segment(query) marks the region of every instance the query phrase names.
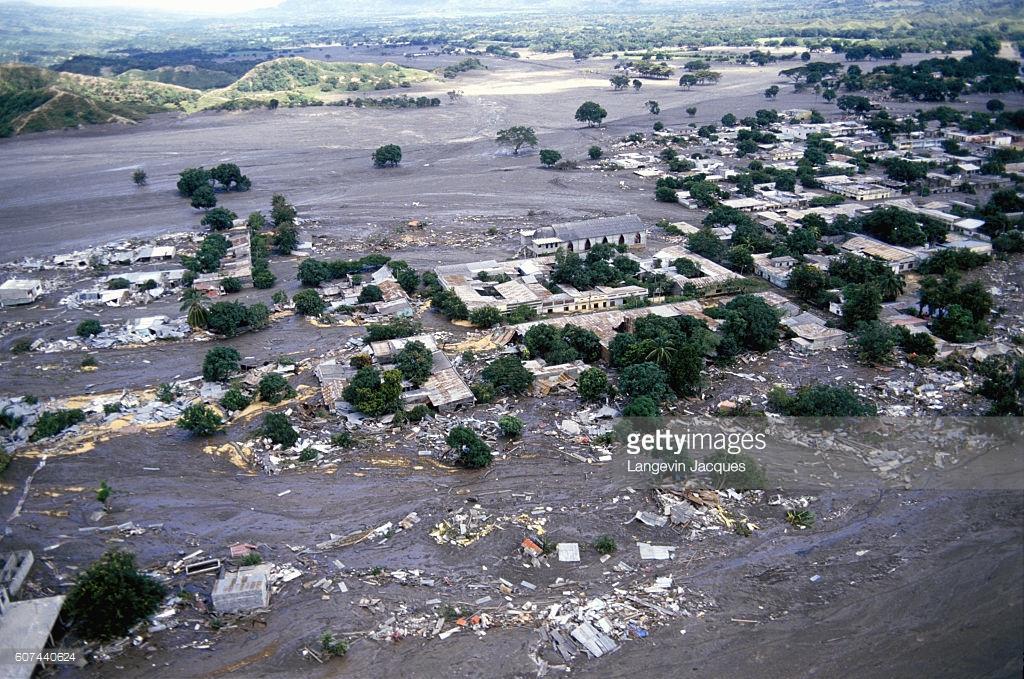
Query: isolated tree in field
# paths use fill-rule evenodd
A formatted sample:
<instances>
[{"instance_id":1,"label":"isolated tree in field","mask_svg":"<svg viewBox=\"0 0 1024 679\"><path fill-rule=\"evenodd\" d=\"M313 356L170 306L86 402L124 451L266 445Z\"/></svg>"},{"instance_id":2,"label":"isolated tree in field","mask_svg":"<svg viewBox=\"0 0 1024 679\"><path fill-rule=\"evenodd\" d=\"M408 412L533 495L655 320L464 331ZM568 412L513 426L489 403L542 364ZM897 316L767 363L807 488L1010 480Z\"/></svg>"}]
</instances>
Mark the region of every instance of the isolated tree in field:
<instances>
[{"instance_id":1,"label":"isolated tree in field","mask_svg":"<svg viewBox=\"0 0 1024 679\"><path fill-rule=\"evenodd\" d=\"M697 107L693 106L689 107L687 107L686 110L687 114L691 117L695 116L697 112Z\"/></svg>"},{"instance_id":2,"label":"isolated tree in field","mask_svg":"<svg viewBox=\"0 0 1024 679\"><path fill-rule=\"evenodd\" d=\"M393 144L387 144L376 149L372 155L374 165L379 168L397 166L400 162L402 158L402 152L400 146Z\"/></svg>"},{"instance_id":3,"label":"isolated tree in field","mask_svg":"<svg viewBox=\"0 0 1024 679\"><path fill-rule=\"evenodd\" d=\"M524 146L535 147L538 143L534 128L525 126L514 126L509 128L501 130L497 133L496 140L499 145L508 146L512 147L514 155L518 155L520 150Z\"/></svg>"},{"instance_id":4,"label":"isolated tree in field","mask_svg":"<svg viewBox=\"0 0 1024 679\"><path fill-rule=\"evenodd\" d=\"M251 182L247 176L241 173L239 166L233 163L223 163L216 166L210 170L210 177L215 181L223 186L225 190L232 191L248 191L251 187Z\"/></svg>"},{"instance_id":5,"label":"isolated tree in field","mask_svg":"<svg viewBox=\"0 0 1024 679\"><path fill-rule=\"evenodd\" d=\"M213 382L224 381L239 370L241 357L238 351L232 347L220 346L208 351L205 356L202 370L204 379Z\"/></svg>"},{"instance_id":6,"label":"isolated tree in field","mask_svg":"<svg viewBox=\"0 0 1024 679\"><path fill-rule=\"evenodd\" d=\"M633 79L632 84L634 91L639 92L641 89L643 84L641 80L637 79Z\"/></svg>"},{"instance_id":7,"label":"isolated tree in field","mask_svg":"<svg viewBox=\"0 0 1024 679\"><path fill-rule=\"evenodd\" d=\"M235 212L222 207L218 207L211 210L204 215L201 221L201 225L207 226L216 231L230 229L237 216Z\"/></svg>"},{"instance_id":8,"label":"isolated tree in field","mask_svg":"<svg viewBox=\"0 0 1024 679\"><path fill-rule=\"evenodd\" d=\"M139 169L134 170L132 177L133 182L138 186L143 186L147 184L147 173L141 168L137 168Z\"/></svg>"},{"instance_id":9,"label":"isolated tree in field","mask_svg":"<svg viewBox=\"0 0 1024 679\"><path fill-rule=\"evenodd\" d=\"M561 159L561 155L558 151L550 149L544 149L539 152L540 162L547 167L551 167Z\"/></svg>"},{"instance_id":10,"label":"isolated tree in field","mask_svg":"<svg viewBox=\"0 0 1024 679\"><path fill-rule=\"evenodd\" d=\"M580 122L586 122L589 127L600 124L607 115L607 111L597 103L592 101L587 101L580 105L575 114L575 119Z\"/></svg>"},{"instance_id":11,"label":"isolated tree in field","mask_svg":"<svg viewBox=\"0 0 1024 679\"><path fill-rule=\"evenodd\" d=\"M736 116L732 113L728 113L722 116L721 121L723 126L731 127L737 125L737 120Z\"/></svg>"},{"instance_id":12,"label":"isolated tree in field","mask_svg":"<svg viewBox=\"0 0 1024 679\"><path fill-rule=\"evenodd\" d=\"M660 106L658 102L653 100L648 100L645 105L651 115L658 115L660 112Z\"/></svg>"},{"instance_id":13,"label":"isolated tree in field","mask_svg":"<svg viewBox=\"0 0 1024 679\"><path fill-rule=\"evenodd\" d=\"M76 334L81 337L86 338L97 335L103 332L102 326L98 320L94 319L87 319L78 324L76 330Z\"/></svg>"},{"instance_id":14,"label":"isolated tree in field","mask_svg":"<svg viewBox=\"0 0 1024 679\"><path fill-rule=\"evenodd\" d=\"M679 80L679 85L686 89L690 89L697 84L698 81L696 76L688 73L681 76Z\"/></svg>"},{"instance_id":15,"label":"isolated tree in field","mask_svg":"<svg viewBox=\"0 0 1024 679\"><path fill-rule=\"evenodd\" d=\"M196 190L204 186L209 187L212 179L209 172L203 168L189 168L179 173L179 179L177 183L177 188L180 194L185 197L192 197Z\"/></svg>"},{"instance_id":16,"label":"isolated tree in field","mask_svg":"<svg viewBox=\"0 0 1024 679\"><path fill-rule=\"evenodd\" d=\"M611 76L609 80L614 89L617 91L624 89L629 86L630 80L627 75L617 74L612 76Z\"/></svg>"},{"instance_id":17,"label":"isolated tree in field","mask_svg":"<svg viewBox=\"0 0 1024 679\"><path fill-rule=\"evenodd\" d=\"M424 383L431 376L433 361L432 354L425 344L416 339L407 343L396 355L396 365L404 377L418 387Z\"/></svg>"},{"instance_id":18,"label":"isolated tree in field","mask_svg":"<svg viewBox=\"0 0 1024 679\"><path fill-rule=\"evenodd\" d=\"M293 445L298 440L299 436L298 432L291 426L287 416L283 413L269 413L264 416L261 428L259 430L260 435L270 439L272 443L280 445L287 448Z\"/></svg>"},{"instance_id":19,"label":"isolated tree in field","mask_svg":"<svg viewBox=\"0 0 1024 679\"><path fill-rule=\"evenodd\" d=\"M216 196L212 188L208 185L203 185L196 189L192 194L190 204L193 208L202 209L209 209L215 207L217 203Z\"/></svg>"},{"instance_id":20,"label":"isolated tree in field","mask_svg":"<svg viewBox=\"0 0 1024 679\"><path fill-rule=\"evenodd\" d=\"M104 554L100 559L79 575L64 604L73 625L84 638L104 640L125 635L138 622L154 614L166 594L165 588L157 579L139 572L135 564L134 555L128 552L114 550Z\"/></svg>"},{"instance_id":21,"label":"isolated tree in field","mask_svg":"<svg viewBox=\"0 0 1024 679\"><path fill-rule=\"evenodd\" d=\"M773 99L780 93L780 88L776 85L772 85L764 91L765 98L769 99Z\"/></svg>"},{"instance_id":22,"label":"isolated tree in field","mask_svg":"<svg viewBox=\"0 0 1024 679\"><path fill-rule=\"evenodd\" d=\"M593 160L597 160L601 158L603 154L603 150L598 146L594 145L588 149L588 156Z\"/></svg>"}]
</instances>

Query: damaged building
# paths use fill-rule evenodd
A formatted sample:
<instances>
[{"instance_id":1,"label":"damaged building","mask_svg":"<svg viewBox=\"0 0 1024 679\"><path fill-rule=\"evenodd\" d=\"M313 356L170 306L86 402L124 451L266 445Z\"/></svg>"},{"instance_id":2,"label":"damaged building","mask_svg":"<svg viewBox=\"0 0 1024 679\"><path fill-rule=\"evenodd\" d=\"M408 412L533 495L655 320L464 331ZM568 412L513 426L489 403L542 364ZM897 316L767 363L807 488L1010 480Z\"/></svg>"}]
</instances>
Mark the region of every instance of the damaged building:
<instances>
[{"instance_id":1,"label":"damaged building","mask_svg":"<svg viewBox=\"0 0 1024 679\"><path fill-rule=\"evenodd\" d=\"M647 229L635 214L560 223L534 230L524 230L520 232L522 248L535 255L552 254L562 247L571 252L584 252L599 244L623 245L638 248L646 246L648 233Z\"/></svg>"}]
</instances>

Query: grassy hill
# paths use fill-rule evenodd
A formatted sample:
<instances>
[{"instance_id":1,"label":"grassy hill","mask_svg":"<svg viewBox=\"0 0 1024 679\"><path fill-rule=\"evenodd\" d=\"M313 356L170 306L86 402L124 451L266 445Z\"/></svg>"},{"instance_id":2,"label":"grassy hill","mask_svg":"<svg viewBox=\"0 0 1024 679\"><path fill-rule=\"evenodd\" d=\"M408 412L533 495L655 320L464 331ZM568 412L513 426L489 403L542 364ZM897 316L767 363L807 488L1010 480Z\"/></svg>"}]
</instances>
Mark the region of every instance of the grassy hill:
<instances>
[{"instance_id":1,"label":"grassy hill","mask_svg":"<svg viewBox=\"0 0 1024 679\"><path fill-rule=\"evenodd\" d=\"M207 90L226 87L235 81L236 77L227 72L188 65L186 66L167 66L151 69L129 69L116 76L116 80L126 82L149 81L175 85L198 90Z\"/></svg>"},{"instance_id":2,"label":"grassy hill","mask_svg":"<svg viewBox=\"0 0 1024 679\"><path fill-rule=\"evenodd\" d=\"M204 94L198 103L199 108L221 107L234 100L268 101L275 98L282 105L329 101L341 97L347 93L386 90L398 87L407 87L415 83L434 78L433 74L422 70L402 67L392 63L379 64L317 61L299 57L287 57L261 63L253 68L235 82L227 87Z\"/></svg>"},{"instance_id":3,"label":"grassy hill","mask_svg":"<svg viewBox=\"0 0 1024 679\"><path fill-rule=\"evenodd\" d=\"M2 64L0 68L0 137L30 132L75 127L79 125L117 122L128 123L140 120L148 114L161 111L186 110L199 99L200 93L194 90L166 84L143 81L129 82L97 77L55 72L36 67L17 64Z\"/></svg>"},{"instance_id":4,"label":"grassy hill","mask_svg":"<svg viewBox=\"0 0 1024 679\"><path fill-rule=\"evenodd\" d=\"M259 64L226 87L208 88L223 81L220 74L193 67L168 67L127 71L113 78L58 72L22 64L0 64L0 137L31 132L113 122L130 123L140 120L150 113L165 111L192 112L205 109L249 108L269 105L273 99L281 106L307 105L329 102L355 92L378 91L408 86L434 77L430 72L389 64L332 63L298 58L284 58Z\"/></svg>"}]
</instances>

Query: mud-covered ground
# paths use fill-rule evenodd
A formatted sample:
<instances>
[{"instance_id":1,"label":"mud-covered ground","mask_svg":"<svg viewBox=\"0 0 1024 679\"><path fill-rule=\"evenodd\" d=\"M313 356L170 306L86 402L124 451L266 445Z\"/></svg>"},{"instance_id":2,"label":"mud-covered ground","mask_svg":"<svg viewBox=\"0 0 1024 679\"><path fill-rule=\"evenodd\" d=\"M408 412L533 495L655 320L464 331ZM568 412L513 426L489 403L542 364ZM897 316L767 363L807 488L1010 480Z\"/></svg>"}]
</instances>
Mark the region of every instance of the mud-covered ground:
<instances>
[{"instance_id":1,"label":"mud-covered ground","mask_svg":"<svg viewBox=\"0 0 1024 679\"><path fill-rule=\"evenodd\" d=\"M39 560L29 581L32 593L61 591L79 570L112 546L131 549L146 568L157 568L197 549L222 557L234 541L257 543L266 561L295 564L304 574L272 595L269 614L216 630L210 612L185 608L171 618L179 625L85 670L62 669L64 676L534 676L540 639L532 625L492 627L485 636L466 630L444 640L411 635L397 642L365 638L405 604L406 617L437 614L432 599L470 611L492 612L533 602L540 609L581 591L592 597L671 574L689 615L659 616L646 638L627 640L614 655L574 661L571 673L587 676L930 676L1019 676L1024 637L1024 496L1021 492L869 490L821 493L812 506L818 522L799 532L761 495L738 508L760 527L748 538L723 530L700 533L627 521L639 510L656 509L648 492L632 492L600 465L585 465L561 453L579 445L545 433L580 407L572 395L510 404L528 423L528 433L485 472L455 471L418 453L407 432L373 438L340 455L338 464L270 477L203 447L246 438L257 423L243 420L211 441L196 441L173 427L108 431L83 446L44 446L18 455L0 480L1 549L32 548ZM534 153L517 158L496 150L495 130L515 124L533 125L544 147L574 158L660 120L670 127L715 122L728 111L741 117L768 105L761 95L781 67L722 66L722 83L685 92L669 82L647 81L640 93L609 91L607 63L538 55L525 60L484 59L490 70L415 88L409 94L463 90L464 96L437 109L386 111L332 107L152 118L138 126L35 135L0 142L0 228L7 260L198 227L199 216L173 190L177 172L189 166L237 162L255 183L251 192L221 196L222 204L241 214L267 207L274 192L296 203L318 248L351 257L384 234L395 241L388 253L424 270L438 263L510 256L517 247L516 229L563 219L635 212L650 224L661 217L699 221L699 215L651 200L652 185L626 173L541 171ZM160 343L140 348L97 351L98 371L80 372L81 353L4 355L0 367L3 396L30 394L43 398L137 389L199 374L205 344ZM846 349L807 357L783 350L710 372L704 398L679 403L679 412L705 412L723 399L750 396L758 403L773 383L858 382L884 403L897 400L878 381L927 383L932 377L902 362L885 375L859 365ZM428 532L449 513L477 502L491 516L508 517L541 509L549 536L584 546L581 562L534 567L517 552L525 529L511 522L469 546L438 545ZM228 342L254 362L319 356L362 331L351 327L319 328L293 316ZM95 310L66 311L53 293L31 308L4 311L4 320L54 323L3 337L4 348L20 336L62 338ZM397 521L415 510L421 522L388 538L311 554L304 552L320 540ZM349 656L322 666L301 654L326 629L353 634ZM573 122L575 107L589 98L609 109L606 126L590 129ZM177 310L177 301L167 298L138 309L102 309L102 322ZM404 154L402 167L376 171L368 159L373 147L398 142ZM786 87L772 108L816 108L829 114L835 107ZM673 561L640 562L636 541L678 546ZM423 242L398 227L413 219L425 220L449 242ZM111 513L95 523L95 488L105 479L115 489ZM78 528L127 522L153 527L140 535L82 532ZM293 294L295 258L272 258L280 289ZM620 551L604 564L587 545L602 534L614 537ZM208 597L213 577L175 578L171 585ZM435 585L400 584L386 574L412 568ZM348 593L305 587L325 576L346 582ZM983 400L958 394L954 412L979 412ZM497 578L537 585L503 598ZM464 415L494 421L504 405L478 407ZM129 178L136 165L148 170L150 184L136 189ZM994 269L1003 279L1019 277L1020 261ZM545 641L539 655L554 665L562 662ZM266 291L246 291L238 299L266 301ZM660 101L660 116L646 114L647 99ZM1021 300L999 300L1019 316ZM620 560L636 570L626 574L611 569ZM328 417L316 425L331 430L338 424ZM292 382L314 383L308 371Z\"/></svg>"}]
</instances>

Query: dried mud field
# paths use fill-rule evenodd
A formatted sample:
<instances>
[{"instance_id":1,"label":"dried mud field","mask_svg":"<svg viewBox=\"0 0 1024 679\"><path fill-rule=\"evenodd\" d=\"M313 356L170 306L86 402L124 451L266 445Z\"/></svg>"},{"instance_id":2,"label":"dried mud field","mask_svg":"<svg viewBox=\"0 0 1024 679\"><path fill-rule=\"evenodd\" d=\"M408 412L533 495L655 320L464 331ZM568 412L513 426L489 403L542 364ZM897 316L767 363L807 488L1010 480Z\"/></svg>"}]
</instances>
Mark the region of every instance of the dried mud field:
<instances>
[{"instance_id":1,"label":"dried mud field","mask_svg":"<svg viewBox=\"0 0 1024 679\"><path fill-rule=\"evenodd\" d=\"M554 430L581 407L572 395L477 406L454 417L490 420L513 411L528 423L523 439L498 445L502 454L488 471L457 471L419 452L418 428L372 435L331 464L267 476L223 445L251 434L256 416L236 419L226 434L198 442L172 426L111 428L18 455L0 480L0 549L33 549L37 562L28 588L37 593L58 591L111 546L131 549L145 568L159 569L196 550L223 556L236 541L257 544L265 561L292 567L302 575L276 584L268 612L217 622L207 609L214 576L173 577L184 596L164 626L85 668L62 667L49 673L69 677L409 677L644 676L701 677L1019 677L1024 634L1024 495L1021 491L889 489L817 492L809 502L818 519L807 531L793 528L769 495L802 496L801 489L783 488L723 500L725 512L757 525L748 538L719 527L651 526L633 519L637 511L657 511L655 497L565 453L587 446ZM525 60L483 59L489 69L407 90L445 98L441 108L391 111L338 107L154 117L131 128L96 128L0 141L0 232L6 261L198 228L198 216L174 190L177 173L186 167L235 161L254 182L251 192L226 195L222 204L241 215L268 207L272 193L283 193L297 207L318 252L353 257L386 240L388 254L422 270L443 263L512 256L518 245L518 229L568 219L636 212L647 224L664 217L699 222L699 215L652 200L653 187L636 177L589 171L553 172L539 169L535 152L512 157L493 144L496 130L518 124L535 126L541 144L575 158L661 119L668 127L715 122L727 111L746 116L767 105L760 92L777 81L777 67L723 66L720 85L683 91L671 81L647 81L641 92L609 90L607 63L530 54ZM78 353L11 356L6 347L28 331L5 334L0 393L44 398L135 391L199 375L206 344L165 344L98 351L99 370L81 373ZM809 357L779 350L726 371L714 369L703 397L680 403L680 412L702 412L722 399L748 395L761 400L773 382L800 384L812 377L861 383L875 396L896 399L887 383L921 385L932 379L905 365L881 376L858 365L846 349ZM633 596L635 630L614 654L566 661L536 629L553 605L568 610L599 600L613 607ZM227 341L255 365L285 355L301 363L362 334L358 327L318 327L291 315L263 331ZM33 337L64 338L81 319L96 316L105 323L132 315L130 309L67 310L50 294L33 307L3 312L3 321L31 324ZM580 562L525 558L519 542L539 525L557 541L581 544ZM478 506L487 533L462 546L431 536L439 523ZM311 428L337 424L321 415L312 372L304 368L292 384L309 386L286 405ZM326 628L351 636L347 658L321 665L306 652ZM131 524L142 530L96 531L94 489L105 479L117 491L102 525ZM576 106L590 98L609 110L605 126L587 129L572 121ZM373 148L395 142L404 150L401 167L377 171L368 159ZM296 258L272 258L279 289L294 294ZM675 558L657 562L638 559L636 542L675 546ZM772 107L832 109L813 95L786 93ZM602 534L615 538L619 550L605 561L589 545ZM462 630L440 639L434 628L439 610L459 610L442 627ZM318 549L318 543L362 531L370 534L354 543ZM137 189L129 179L133 167L145 167L150 185ZM428 222L426 233L410 236L399 227L414 219ZM177 313L177 301L147 305L147 314ZM995 270L1004 279L1020 281L1020 261ZM491 626L457 625L468 614L489 615ZM646 113L647 99L660 101L660 116ZM460 338L465 332L434 319L432 323ZM980 406L964 396L961 410L975 413ZM464 94L451 104L443 93L454 87ZM238 299L254 301L269 291L248 291ZM413 512L420 521L394 531ZM1004 301L1019 315L1021 301ZM390 521L393 530L370 533Z\"/></svg>"}]
</instances>

